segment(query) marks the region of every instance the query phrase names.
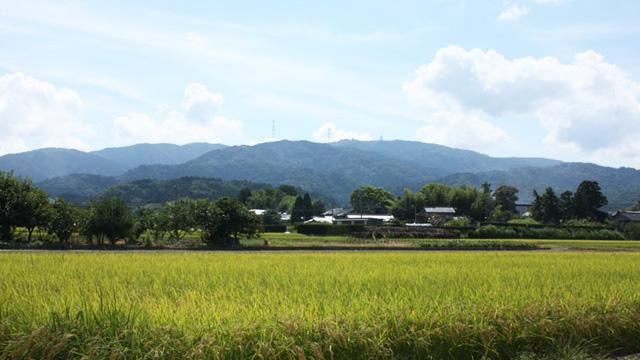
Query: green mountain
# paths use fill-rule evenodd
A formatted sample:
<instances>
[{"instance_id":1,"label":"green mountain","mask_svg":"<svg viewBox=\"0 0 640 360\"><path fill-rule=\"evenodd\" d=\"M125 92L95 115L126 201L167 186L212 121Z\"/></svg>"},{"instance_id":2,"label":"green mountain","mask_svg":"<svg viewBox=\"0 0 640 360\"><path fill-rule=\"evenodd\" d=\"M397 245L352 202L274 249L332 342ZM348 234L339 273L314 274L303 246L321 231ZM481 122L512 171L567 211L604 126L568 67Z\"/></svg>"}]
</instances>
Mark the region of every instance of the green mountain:
<instances>
[{"instance_id":1,"label":"green mountain","mask_svg":"<svg viewBox=\"0 0 640 360\"><path fill-rule=\"evenodd\" d=\"M89 153L71 149L51 148L46 148L22 153L0 156L0 171L11 171L20 176L29 177L35 182L71 174L86 174L106 176L116 176L143 164L180 164L196 158L210 151L223 148L225 145L202 143L194 143L181 146L170 144L141 144L117 148L109 148Z\"/></svg>"},{"instance_id":2,"label":"green mountain","mask_svg":"<svg viewBox=\"0 0 640 360\"><path fill-rule=\"evenodd\" d=\"M97 175L83 174L73 174L70 175L48 179L38 183L37 186L47 192L51 198L61 197L77 204L85 204L91 198L111 187L119 184L119 180L115 177L110 177Z\"/></svg>"},{"instance_id":3,"label":"green mountain","mask_svg":"<svg viewBox=\"0 0 640 360\"><path fill-rule=\"evenodd\" d=\"M380 186L399 193L405 187L414 187L434 179L438 176L427 169L409 162L391 158L376 153L350 148L344 148L304 141L280 141L250 146L236 146L213 151L181 165L146 165L127 172L122 177L127 181L149 178L154 179L169 179L184 176L213 177L228 180L238 179L273 184L292 184L313 193L321 194L341 202L347 201L353 189L364 184Z\"/></svg>"},{"instance_id":4,"label":"green mountain","mask_svg":"<svg viewBox=\"0 0 640 360\"><path fill-rule=\"evenodd\" d=\"M145 144L147 143L123 147L106 148L91 153L119 164L128 169L132 169L141 165L162 164L180 164L196 158L210 151L221 149L226 145L203 143L193 143L180 146L172 144Z\"/></svg>"},{"instance_id":5,"label":"green mountain","mask_svg":"<svg viewBox=\"0 0 640 360\"><path fill-rule=\"evenodd\" d=\"M117 185L109 188L101 194L109 196L117 196L121 198L132 205L161 204L179 198L186 197L196 199L207 199L214 200L223 197L237 197L239 193L244 187L253 190L264 188L269 185L237 180L229 181L224 181L220 179L189 177L182 178L169 180L139 180L128 183Z\"/></svg>"},{"instance_id":6,"label":"green mountain","mask_svg":"<svg viewBox=\"0 0 640 360\"><path fill-rule=\"evenodd\" d=\"M29 177L35 182L54 177L77 173L111 176L120 174L127 170L125 167L117 163L94 154L82 152L77 150L54 148L46 148L17 154L9 154L0 157L0 170L5 171L12 171L17 175L25 177Z\"/></svg>"},{"instance_id":7,"label":"green mountain","mask_svg":"<svg viewBox=\"0 0 640 360\"><path fill-rule=\"evenodd\" d=\"M541 191L550 186L559 193L566 190L574 191L582 180L593 180L598 181L609 201L609 205L604 208L610 210L625 208L640 200L640 170L628 168L613 168L584 163L564 163L555 166L540 168L531 167L515 169L508 171L493 171L477 173L463 173L455 174L442 178L441 182L453 185L468 185L479 186L485 181L491 183L494 188L505 183L517 187L520 191L519 198L524 201L531 201L533 189Z\"/></svg>"},{"instance_id":8,"label":"green mountain","mask_svg":"<svg viewBox=\"0 0 640 360\"><path fill-rule=\"evenodd\" d=\"M457 149L435 144L430 144L414 141L367 141L345 140L331 144L338 148L357 149L362 151L373 152L382 156L404 161L417 165L441 176L462 172L481 172L495 170L507 170L525 167L543 167L561 164L561 161L541 158L518 158L512 157L498 158L467 150Z\"/></svg>"},{"instance_id":9,"label":"green mountain","mask_svg":"<svg viewBox=\"0 0 640 360\"><path fill-rule=\"evenodd\" d=\"M610 200L609 210L626 207L640 200L640 171L628 168L618 169L591 164L565 163L554 160L535 158L495 158L475 152L416 142L400 141L343 141L331 144L321 144L304 141L280 141L250 146L220 147L208 144L194 144L184 147L167 144L149 145L145 144L119 149L109 149L89 154L70 150L50 149L0 157L0 169L21 168L20 175L34 177L37 181L56 175L60 176L38 184L51 193L86 199L103 191L112 186L145 179L166 180L187 177L215 178L225 181L239 180L275 185L290 184L338 203L346 204L353 189L364 184L380 186L398 194L406 187L416 189L429 182L438 181L453 184L465 184L478 186L486 180L494 185L510 184L520 188L523 201L530 200L532 190L551 186L559 191L574 190L582 180L597 180ZM147 164L136 167L125 172L122 168L141 162L178 162L177 151L194 156L210 147L214 149L186 162L175 164ZM143 187L160 186L152 182L130 187L141 193L146 191ZM117 175L111 178L83 175L67 175L75 172L99 175ZM7 167L7 158L13 161ZM132 154L128 161L127 154Z\"/></svg>"}]
</instances>

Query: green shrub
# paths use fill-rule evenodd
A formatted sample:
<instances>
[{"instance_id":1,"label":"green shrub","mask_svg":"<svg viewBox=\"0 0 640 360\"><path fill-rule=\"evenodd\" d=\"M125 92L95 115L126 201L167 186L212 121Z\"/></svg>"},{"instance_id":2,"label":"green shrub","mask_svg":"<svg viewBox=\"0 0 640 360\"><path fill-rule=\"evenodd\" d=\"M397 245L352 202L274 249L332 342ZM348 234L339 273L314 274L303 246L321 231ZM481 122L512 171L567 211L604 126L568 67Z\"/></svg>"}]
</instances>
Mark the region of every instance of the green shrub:
<instances>
[{"instance_id":1,"label":"green shrub","mask_svg":"<svg viewBox=\"0 0 640 360\"><path fill-rule=\"evenodd\" d=\"M526 225L540 225L540 223L534 219L532 218L516 218L518 219L513 219L508 221L507 223L509 224Z\"/></svg>"},{"instance_id":2,"label":"green shrub","mask_svg":"<svg viewBox=\"0 0 640 360\"><path fill-rule=\"evenodd\" d=\"M285 225L263 225L262 228L264 233L285 233L287 230L287 226Z\"/></svg>"},{"instance_id":3,"label":"green shrub","mask_svg":"<svg viewBox=\"0 0 640 360\"><path fill-rule=\"evenodd\" d=\"M320 236L349 236L355 232L363 232L365 229L365 227L361 225L342 225L320 224L302 224L297 226L298 233L307 235Z\"/></svg>"},{"instance_id":4,"label":"green shrub","mask_svg":"<svg viewBox=\"0 0 640 360\"><path fill-rule=\"evenodd\" d=\"M640 223L630 223L624 226L624 234L626 238L626 239L633 240L640 240Z\"/></svg>"}]
</instances>

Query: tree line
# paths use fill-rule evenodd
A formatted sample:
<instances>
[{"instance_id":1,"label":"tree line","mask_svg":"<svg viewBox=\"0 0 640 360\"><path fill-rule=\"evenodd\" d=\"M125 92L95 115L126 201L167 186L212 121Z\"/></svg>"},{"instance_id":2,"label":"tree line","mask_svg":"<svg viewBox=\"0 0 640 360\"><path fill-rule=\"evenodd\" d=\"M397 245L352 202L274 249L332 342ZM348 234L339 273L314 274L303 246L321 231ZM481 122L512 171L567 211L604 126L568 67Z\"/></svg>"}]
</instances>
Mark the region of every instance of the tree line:
<instances>
[{"instance_id":1,"label":"tree line","mask_svg":"<svg viewBox=\"0 0 640 360\"><path fill-rule=\"evenodd\" d=\"M485 183L479 188L468 186L451 186L444 184L432 183L426 185L416 192L406 189L402 195L397 197L385 189L368 185L360 187L352 193L351 202L354 212L368 214L391 214L400 222L413 222L417 220L417 215L424 207L450 207L455 208L458 216L465 217L472 222L506 222L520 217L517 208L519 190L513 186L502 185L493 190L490 184ZM603 223L608 215L599 209L608 203L598 183L594 181L583 181L574 192L567 191L557 196L553 188L546 188L543 193L533 192L533 201L529 209L532 218L544 224L559 224L574 220L580 220Z\"/></svg>"},{"instance_id":2,"label":"tree line","mask_svg":"<svg viewBox=\"0 0 640 360\"><path fill-rule=\"evenodd\" d=\"M168 203L158 209L140 209L133 212L121 198L107 196L94 199L87 208L77 207L60 198L51 201L45 192L33 185L30 180L16 177L11 173L0 172L0 239L5 242L16 241L16 228L26 229L27 233L26 241L31 242L33 233L37 229L62 243L68 243L73 234L80 234L88 244L103 245L107 242L114 245L120 242L138 241L143 234L149 234L156 240L180 241L188 233L198 233L202 241L211 245L237 245L241 237L253 237L258 235L261 229L261 219L255 215L238 199L226 197L215 201L205 200L179 199Z\"/></svg>"}]
</instances>

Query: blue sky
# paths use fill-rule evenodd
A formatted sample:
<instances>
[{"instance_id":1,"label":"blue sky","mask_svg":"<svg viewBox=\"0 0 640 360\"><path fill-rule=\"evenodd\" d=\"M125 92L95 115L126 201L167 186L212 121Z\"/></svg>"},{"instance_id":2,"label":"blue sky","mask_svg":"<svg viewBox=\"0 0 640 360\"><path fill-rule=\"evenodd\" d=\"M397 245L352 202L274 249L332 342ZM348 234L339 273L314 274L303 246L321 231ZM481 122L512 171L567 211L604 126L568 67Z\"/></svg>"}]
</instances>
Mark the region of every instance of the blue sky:
<instances>
[{"instance_id":1,"label":"blue sky","mask_svg":"<svg viewBox=\"0 0 640 360\"><path fill-rule=\"evenodd\" d=\"M85 150L143 142L187 143L194 141L251 144L271 140L272 121L276 121L276 138L334 141L342 138L419 140L475 150L498 156L541 156L619 166L640 167L640 49L640 3L633 1L532 0L441 1L230 1L226 2L114 1L25 2L0 1L0 154L49 146L72 147Z\"/></svg>"}]
</instances>

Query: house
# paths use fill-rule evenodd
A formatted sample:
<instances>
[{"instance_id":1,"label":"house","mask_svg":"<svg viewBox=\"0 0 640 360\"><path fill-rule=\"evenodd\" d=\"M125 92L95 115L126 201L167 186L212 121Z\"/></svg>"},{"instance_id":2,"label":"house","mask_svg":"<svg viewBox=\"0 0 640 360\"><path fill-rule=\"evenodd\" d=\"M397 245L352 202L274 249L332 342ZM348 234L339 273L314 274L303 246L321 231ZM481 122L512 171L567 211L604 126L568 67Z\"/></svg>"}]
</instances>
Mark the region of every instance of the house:
<instances>
[{"instance_id":1,"label":"house","mask_svg":"<svg viewBox=\"0 0 640 360\"><path fill-rule=\"evenodd\" d=\"M452 207L426 207L417 214L417 218L421 223L444 222L448 221L456 217L457 211Z\"/></svg>"},{"instance_id":2,"label":"house","mask_svg":"<svg viewBox=\"0 0 640 360\"><path fill-rule=\"evenodd\" d=\"M346 218L346 216L350 214L353 211L350 209L338 208L334 208L323 213L322 216L326 217L330 216L340 218Z\"/></svg>"},{"instance_id":3,"label":"house","mask_svg":"<svg viewBox=\"0 0 640 360\"><path fill-rule=\"evenodd\" d=\"M522 203L520 204L516 204L515 206L516 212L517 212L519 216L525 217L529 217L531 216L530 207L531 209L531 204L528 204Z\"/></svg>"},{"instance_id":4,"label":"house","mask_svg":"<svg viewBox=\"0 0 640 360\"><path fill-rule=\"evenodd\" d=\"M613 215L613 219L619 223L624 224L630 223L633 222L640 222L640 211L618 211Z\"/></svg>"},{"instance_id":5,"label":"house","mask_svg":"<svg viewBox=\"0 0 640 360\"><path fill-rule=\"evenodd\" d=\"M383 226L383 220L378 218L374 218L368 217L362 216L364 217L355 217L335 218L332 224L339 225L354 225L375 226Z\"/></svg>"},{"instance_id":6,"label":"house","mask_svg":"<svg viewBox=\"0 0 640 360\"><path fill-rule=\"evenodd\" d=\"M396 219L393 215L360 214L349 214L339 217L334 217L333 223L337 225L358 225L375 226L379 226L391 223Z\"/></svg>"},{"instance_id":7,"label":"house","mask_svg":"<svg viewBox=\"0 0 640 360\"><path fill-rule=\"evenodd\" d=\"M251 209L248 211L258 216L263 216L267 210L261 209Z\"/></svg>"},{"instance_id":8,"label":"house","mask_svg":"<svg viewBox=\"0 0 640 360\"><path fill-rule=\"evenodd\" d=\"M304 222L306 224L310 223L327 224L333 224L334 220L335 220L333 216L314 216L313 218Z\"/></svg>"}]
</instances>

